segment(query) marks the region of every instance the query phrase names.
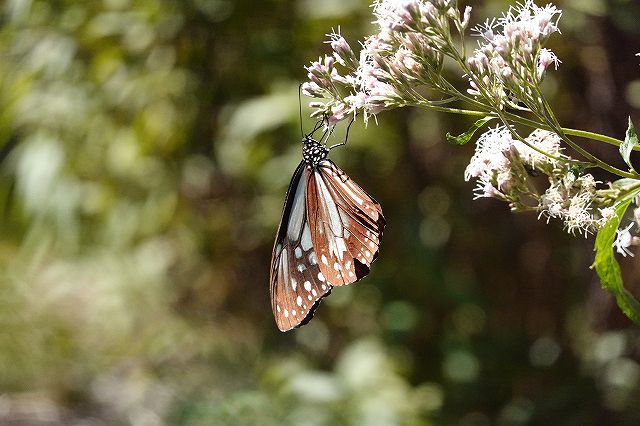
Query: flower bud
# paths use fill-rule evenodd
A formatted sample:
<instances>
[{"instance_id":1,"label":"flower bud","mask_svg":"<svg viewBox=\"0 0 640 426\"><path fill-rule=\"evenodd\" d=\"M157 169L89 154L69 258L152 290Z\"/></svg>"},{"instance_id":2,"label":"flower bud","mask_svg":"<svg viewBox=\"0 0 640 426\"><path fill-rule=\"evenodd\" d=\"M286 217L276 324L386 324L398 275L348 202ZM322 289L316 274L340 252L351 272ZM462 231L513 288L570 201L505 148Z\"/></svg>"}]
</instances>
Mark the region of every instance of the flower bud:
<instances>
[{"instance_id":1,"label":"flower bud","mask_svg":"<svg viewBox=\"0 0 640 426\"><path fill-rule=\"evenodd\" d=\"M375 51L374 51L371 56L375 64L379 68L384 71L389 71L389 64L386 58L382 56L379 52Z\"/></svg>"},{"instance_id":2,"label":"flower bud","mask_svg":"<svg viewBox=\"0 0 640 426\"><path fill-rule=\"evenodd\" d=\"M415 31L419 30L421 19L421 15L420 11L419 6L415 1L409 1L404 3L403 3L401 7L399 8L398 15L401 21L401 26L403 26L405 30L410 30Z\"/></svg>"},{"instance_id":3,"label":"flower bud","mask_svg":"<svg viewBox=\"0 0 640 426\"><path fill-rule=\"evenodd\" d=\"M440 23L438 19L439 13L432 3L427 2L420 6L421 21L424 23L437 27L440 27Z\"/></svg>"},{"instance_id":4,"label":"flower bud","mask_svg":"<svg viewBox=\"0 0 640 426\"><path fill-rule=\"evenodd\" d=\"M350 109L348 105L343 102L339 102L330 107L330 113L328 119L330 125L333 125L344 119L350 113Z\"/></svg>"},{"instance_id":5,"label":"flower bud","mask_svg":"<svg viewBox=\"0 0 640 426\"><path fill-rule=\"evenodd\" d=\"M317 98L322 97L322 89L317 83L313 82L305 82L302 86L302 93L307 96L311 97L315 97Z\"/></svg>"},{"instance_id":6,"label":"flower bud","mask_svg":"<svg viewBox=\"0 0 640 426\"><path fill-rule=\"evenodd\" d=\"M331 46L334 51L334 55L337 61L343 65L353 68L357 68L358 64L358 61L355 54L348 43L342 36L338 36L334 34L335 38L330 42Z\"/></svg>"}]
</instances>

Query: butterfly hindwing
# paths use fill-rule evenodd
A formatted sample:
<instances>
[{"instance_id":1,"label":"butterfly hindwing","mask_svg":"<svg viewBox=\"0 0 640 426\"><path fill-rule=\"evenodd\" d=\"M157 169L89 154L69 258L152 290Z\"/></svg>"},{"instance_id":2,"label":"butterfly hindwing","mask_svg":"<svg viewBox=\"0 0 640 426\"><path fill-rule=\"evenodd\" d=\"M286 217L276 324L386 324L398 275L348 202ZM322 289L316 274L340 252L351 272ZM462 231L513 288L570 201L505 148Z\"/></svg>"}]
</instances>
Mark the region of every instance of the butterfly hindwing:
<instances>
[{"instance_id":1,"label":"butterfly hindwing","mask_svg":"<svg viewBox=\"0 0 640 426\"><path fill-rule=\"evenodd\" d=\"M330 160L325 160L312 172L307 188L307 206L312 242L315 249L320 270L327 280L333 287L353 283L368 274L371 264L377 256L385 221L380 205Z\"/></svg>"}]
</instances>

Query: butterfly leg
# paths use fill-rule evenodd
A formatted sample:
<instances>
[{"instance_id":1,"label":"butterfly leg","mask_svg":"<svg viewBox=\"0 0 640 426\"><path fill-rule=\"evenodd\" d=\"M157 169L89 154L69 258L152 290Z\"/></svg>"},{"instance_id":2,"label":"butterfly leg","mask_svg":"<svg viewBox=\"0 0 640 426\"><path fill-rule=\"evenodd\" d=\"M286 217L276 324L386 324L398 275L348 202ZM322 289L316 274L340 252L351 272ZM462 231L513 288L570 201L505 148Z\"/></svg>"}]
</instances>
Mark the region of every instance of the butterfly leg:
<instances>
[{"instance_id":1,"label":"butterfly leg","mask_svg":"<svg viewBox=\"0 0 640 426\"><path fill-rule=\"evenodd\" d=\"M329 147L329 150L333 149L340 146L346 145L350 128L355 120L355 115L354 115L351 120L347 127L344 141L340 143L336 144L333 145Z\"/></svg>"},{"instance_id":2,"label":"butterfly leg","mask_svg":"<svg viewBox=\"0 0 640 426\"><path fill-rule=\"evenodd\" d=\"M330 126L329 123L328 116L325 114L323 114L323 118L320 122L320 123L325 125L326 127L324 132L322 136L319 140L324 146L326 146L326 142L333 133L335 126Z\"/></svg>"}]
</instances>

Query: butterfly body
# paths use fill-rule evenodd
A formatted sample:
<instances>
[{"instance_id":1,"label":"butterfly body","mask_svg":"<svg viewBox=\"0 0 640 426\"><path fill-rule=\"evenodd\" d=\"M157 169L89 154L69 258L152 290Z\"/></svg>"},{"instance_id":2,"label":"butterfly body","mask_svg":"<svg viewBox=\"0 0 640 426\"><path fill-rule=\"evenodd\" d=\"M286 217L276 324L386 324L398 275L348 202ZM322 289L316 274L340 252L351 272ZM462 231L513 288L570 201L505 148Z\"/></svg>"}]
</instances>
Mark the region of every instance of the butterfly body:
<instances>
[{"instance_id":1,"label":"butterfly body","mask_svg":"<svg viewBox=\"0 0 640 426\"><path fill-rule=\"evenodd\" d=\"M313 167L317 167L320 162L326 159L329 153L329 149L319 142L307 135L303 140L303 147L302 151L303 161L309 165Z\"/></svg>"},{"instance_id":2,"label":"butterfly body","mask_svg":"<svg viewBox=\"0 0 640 426\"><path fill-rule=\"evenodd\" d=\"M302 160L294 172L285 200L281 222L277 234L272 255L270 282L271 303L276 322L280 330L285 331L304 325L310 320L321 299L329 294L333 287L353 283L368 274L371 264L377 256L385 221L380 205L354 182L328 158L329 148L308 135L303 138Z\"/></svg>"}]
</instances>

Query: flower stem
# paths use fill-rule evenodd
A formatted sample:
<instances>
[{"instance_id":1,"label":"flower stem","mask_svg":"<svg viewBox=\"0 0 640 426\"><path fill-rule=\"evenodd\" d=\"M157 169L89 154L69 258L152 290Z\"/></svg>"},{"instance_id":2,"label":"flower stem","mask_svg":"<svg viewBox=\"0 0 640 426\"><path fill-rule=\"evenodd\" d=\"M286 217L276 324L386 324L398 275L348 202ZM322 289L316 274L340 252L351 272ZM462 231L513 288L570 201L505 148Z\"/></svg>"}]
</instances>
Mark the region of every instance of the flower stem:
<instances>
[{"instance_id":1,"label":"flower stem","mask_svg":"<svg viewBox=\"0 0 640 426\"><path fill-rule=\"evenodd\" d=\"M602 134L577 129L562 127L563 132L568 135L594 140L616 146L620 146L623 142L622 140ZM480 111L446 107L436 107L427 101L417 101L414 106L422 107L439 111L471 116L476 117L495 116L497 119L497 114L490 112L486 112ZM503 114L511 121L533 128L539 128L547 130L553 130L546 124L538 122L510 113ZM634 151L640 151L640 146L634 146Z\"/></svg>"},{"instance_id":2,"label":"flower stem","mask_svg":"<svg viewBox=\"0 0 640 426\"><path fill-rule=\"evenodd\" d=\"M594 140L616 146L620 146L623 142L622 140L612 137L593 132L576 129L561 127L565 134L582 138ZM547 130L554 130L545 124L524 118L510 113L504 114L512 121L534 128L541 128ZM633 150L640 151L640 146L634 146Z\"/></svg>"},{"instance_id":3,"label":"flower stem","mask_svg":"<svg viewBox=\"0 0 640 426\"><path fill-rule=\"evenodd\" d=\"M552 129L561 139L589 161L594 162L596 166L616 175L627 178L638 179L640 176L636 171L626 171L612 166L598 158L580 146L568 137L558 122L550 106L538 88L538 93L539 97L542 102L544 117L542 117Z\"/></svg>"},{"instance_id":4,"label":"flower stem","mask_svg":"<svg viewBox=\"0 0 640 426\"><path fill-rule=\"evenodd\" d=\"M413 105L437 111L478 117L493 116L497 118L504 118L510 121L525 125L534 128L540 128L548 130L557 131L549 125L530 120L510 113L505 113L503 117L494 112L487 112L439 106L431 104L429 101L417 100ZM618 146L623 142L608 136L581 130L560 127L561 137L565 135L569 135L581 137L603 142L613 145ZM595 163L594 165L622 177L638 179L638 175L613 167L591 155L586 156L591 161ZM579 152L587 152L572 141L570 145ZM633 148L639 151L640 148Z\"/></svg>"},{"instance_id":5,"label":"flower stem","mask_svg":"<svg viewBox=\"0 0 640 426\"><path fill-rule=\"evenodd\" d=\"M620 146L624 141L608 136L592 132L575 129L567 128L562 128L564 132L568 135L580 137L599 141L604 142L611 145ZM634 146L633 150L640 150L640 147Z\"/></svg>"}]
</instances>

